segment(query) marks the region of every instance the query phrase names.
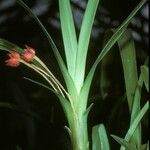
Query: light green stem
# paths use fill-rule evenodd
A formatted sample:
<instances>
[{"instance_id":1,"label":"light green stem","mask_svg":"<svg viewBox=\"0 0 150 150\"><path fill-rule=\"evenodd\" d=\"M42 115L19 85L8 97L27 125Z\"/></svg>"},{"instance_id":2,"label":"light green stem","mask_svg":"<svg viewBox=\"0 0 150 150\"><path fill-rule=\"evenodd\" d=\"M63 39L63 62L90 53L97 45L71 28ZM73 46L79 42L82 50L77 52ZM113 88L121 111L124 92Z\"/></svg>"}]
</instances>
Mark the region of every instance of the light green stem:
<instances>
[{"instance_id":1,"label":"light green stem","mask_svg":"<svg viewBox=\"0 0 150 150\"><path fill-rule=\"evenodd\" d=\"M67 119L71 122L69 122L69 126L71 131L71 135L69 136L71 136L72 150L89 150L88 132L87 125L87 116L86 118L83 114L83 116L77 116L77 119L75 115L74 117L70 119L71 118Z\"/></svg>"}]
</instances>

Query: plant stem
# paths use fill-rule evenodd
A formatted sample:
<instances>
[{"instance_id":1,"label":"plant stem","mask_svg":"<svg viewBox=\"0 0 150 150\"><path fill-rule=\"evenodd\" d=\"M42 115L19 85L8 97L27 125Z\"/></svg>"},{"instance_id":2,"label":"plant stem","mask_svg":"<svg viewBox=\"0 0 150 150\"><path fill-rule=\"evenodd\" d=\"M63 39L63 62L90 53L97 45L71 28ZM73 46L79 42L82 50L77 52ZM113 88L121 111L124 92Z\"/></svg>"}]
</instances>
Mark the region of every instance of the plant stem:
<instances>
[{"instance_id":1,"label":"plant stem","mask_svg":"<svg viewBox=\"0 0 150 150\"><path fill-rule=\"evenodd\" d=\"M87 117L83 115L82 116L78 116L77 114L77 118L75 115L74 118L69 119L70 121L69 125L70 127L71 133L70 137L71 136L72 149L75 150L89 150L88 132L87 125Z\"/></svg>"}]
</instances>

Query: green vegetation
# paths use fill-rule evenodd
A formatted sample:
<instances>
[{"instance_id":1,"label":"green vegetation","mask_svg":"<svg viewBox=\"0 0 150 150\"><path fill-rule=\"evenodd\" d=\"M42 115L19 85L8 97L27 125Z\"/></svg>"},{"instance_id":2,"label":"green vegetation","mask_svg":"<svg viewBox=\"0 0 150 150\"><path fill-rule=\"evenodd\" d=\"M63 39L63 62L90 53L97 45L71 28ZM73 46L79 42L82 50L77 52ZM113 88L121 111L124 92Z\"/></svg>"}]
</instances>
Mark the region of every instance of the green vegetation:
<instances>
[{"instance_id":1,"label":"green vegetation","mask_svg":"<svg viewBox=\"0 0 150 150\"><path fill-rule=\"evenodd\" d=\"M20 63L22 63L28 67L32 69L45 79L47 83L46 85L32 79L26 78L29 81L39 85L46 88L55 93L59 100L62 106L68 122L68 126L66 128L70 136L71 141L73 150L89 150L91 144L93 150L107 150L111 149L111 145L109 145L109 141L106 132L105 126L102 124L93 127L92 132L92 143L89 143L88 124L87 119L91 108L93 104L87 107L89 93L94 74L98 64L104 60L105 60L107 64L107 55L114 52L113 47L117 42L118 46L118 49L120 53L124 73L124 77L127 99L129 109L131 116L129 128L124 138L121 138L115 135L111 135L121 146L120 150L141 150L142 144L142 138L141 121L144 116L149 108L149 102L147 101L145 105L141 106L140 102L141 98L141 90L144 85L149 92L148 78L149 70L148 71L147 61L141 67L141 73L138 77L136 58L136 52L133 39L131 33L131 31L127 28L132 19L136 14L142 7L146 2L146 0L142 0L137 6L131 13L117 29L108 31L109 39L106 35L106 38L103 48L92 66L87 76L85 76L88 49L92 27L99 2L99 0L89 0L85 12L79 36L78 39L75 31L75 27L72 14L70 2L69 0L59 0L59 6L61 25L61 29L63 38L64 46L64 51L67 63L65 64L63 59L60 54L55 44L50 35L37 17L27 5L21 0L16 0L35 20L47 38L56 58L64 79L67 89L65 89L65 85L62 85L45 64L41 61L39 57L35 56L32 62L27 62L20 58ZM14 44L3 39L0 39L0 50L8 51L12 50L22 54L25 50ZM148 144L145 146L145 150L149 149ZM102 84L105 84L105 78L103 78Z\"/></svg>"}]
</instances>

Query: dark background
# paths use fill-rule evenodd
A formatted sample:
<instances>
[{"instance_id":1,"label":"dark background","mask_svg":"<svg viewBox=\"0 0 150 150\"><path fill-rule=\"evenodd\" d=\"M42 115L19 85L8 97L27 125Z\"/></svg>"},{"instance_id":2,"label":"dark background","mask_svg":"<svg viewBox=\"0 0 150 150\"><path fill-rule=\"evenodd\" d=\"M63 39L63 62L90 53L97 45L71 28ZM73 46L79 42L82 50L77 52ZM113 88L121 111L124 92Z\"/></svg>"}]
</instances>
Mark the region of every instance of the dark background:
<instances>
[{"instance_id":1,"label":"dark background","mask_svg":"<svg viewBox=\"0 0 150 150\"><path fill-rule=\"evenodd\" d=\"M17 145L21 146L23 150L63 150L70 149L69 144L69 139L67 133L64 127L67 123L57 98L46 90L23 79L23 77L29 77L43 81L42 79L29 69L23 66L16 68L7 67L4 62L7 58L6 53L0 51L0 102L4 102L0 107L0 150L14 150ZM129 126L129 114L127 104L123 99L125 90L120 58L118 52L116 52L116 58L109 67L109 73L111 76L111 84L107 91L106 96L100 95L100 75L101 69L98 67L91 90L92 91L89 98L90 102L94 102L95 104L89 116L89 132L91 132L91 126L104 122L110 139L111 149L118 149L118 144L111 139L110 134L115 134L120 136L124 136ZM63 82L58 66L51 49L46 39L42 34L40 29L31 17L26 13L22 7L16 4L15 0L0 0L0 38L3 38L17 44L22 47L26 44L36 49L37 54L49 67L59 80ZM104 34L107 29L117 27L129 14L133 10L140 0L101 0L101 4L98 9L92 33L87 63L87 72L101 49L103 40ZM58 5L57 0L24 0L24 2L33 9L45 26L53 38L61 53L64 57L62 39L59 20ZM148 54L148 35L149 31L148 22L148 5L146 5L133 20L129 27L131 27L136 46L138 67L143 64ZM77 35L78 34L86 4L86 0L72 0L72 5L76 26ZM147 118L143 122L143 144L147 139ZM143 104L147 95L146 92L143 99Z\"/></svg>"}]
</instances>

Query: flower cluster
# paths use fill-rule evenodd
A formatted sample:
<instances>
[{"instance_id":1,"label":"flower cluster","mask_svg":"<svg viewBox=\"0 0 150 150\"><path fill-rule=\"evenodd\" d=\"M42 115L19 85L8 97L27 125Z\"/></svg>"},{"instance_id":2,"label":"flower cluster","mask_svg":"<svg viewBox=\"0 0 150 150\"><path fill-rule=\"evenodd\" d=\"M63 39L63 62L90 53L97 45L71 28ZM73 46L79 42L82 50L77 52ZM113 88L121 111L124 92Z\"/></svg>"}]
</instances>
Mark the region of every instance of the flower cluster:
<instances>
[{"instance_id":1,"label":"flower cluster","mask_svg":"<svg viewBox=\"0 0 150 150\"><path fill-rule=\"evenodd\" d=\"M35 50L32 48L26 45L25 44L25 48L23 53L21 54L18 53L14 51L10 51L9 55L8 53L9 59L5 61L6 65L8 66L15 67L19 66L20 62L21 59L27 62L31 62L34 58L35 54Z\"/></svg>"}]
</instances>

